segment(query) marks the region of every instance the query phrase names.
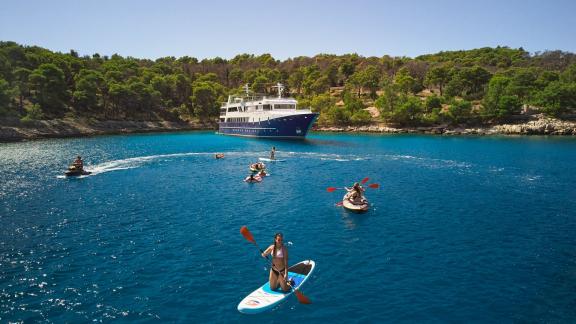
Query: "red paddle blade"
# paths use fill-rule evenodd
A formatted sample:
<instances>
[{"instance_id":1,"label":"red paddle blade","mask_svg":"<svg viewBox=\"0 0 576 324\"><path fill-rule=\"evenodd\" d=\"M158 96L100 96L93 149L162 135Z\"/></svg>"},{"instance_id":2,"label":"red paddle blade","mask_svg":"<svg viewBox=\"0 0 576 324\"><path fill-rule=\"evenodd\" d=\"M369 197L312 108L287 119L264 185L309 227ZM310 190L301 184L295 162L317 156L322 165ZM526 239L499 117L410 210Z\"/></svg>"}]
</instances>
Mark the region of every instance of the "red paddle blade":
<instances>
[{"instance_id":1,"label":"red paddle blade","mask_svg":"<svg viewBox=\"0 0 576 324\"><path fill-rule=\"evenodd\" d=\"M246 226L242 226L240 230L241 234L243 235L245 239L255 244L255 241L251 233Z\"/></svg>"},{"instance_id":2,"label":"red paddle blade","mask_svg":"<svg viewBox=\"0 0 576 324\"><path fill-rule=\"evenodd\" d=\"M329 192L333 192L338 189L334 187L328 187L326 190Z\"/></svg>"},{"instance_id":3,"label":"red paddle blade","mask_svg":"<svg viewBox=\"0 0 576 324\"><path fill-rule=\"evenodd\" d=\"M311 304L311 302L308 297L305 296L302 292L298 290L294 290L296 296L299 302L303 304Z\"/></svg>"},{"instance_id":4,"label":"red paddle blade","mask_svg":"<svg viewBox=\"0 0 576 324\"><path fill-rule=\"evenodd\" d=\"M369 178L368 177L364 178L361 182L363 184L364 184L369 181Z\"/></svg>"},{"instance_id":5,"label":"red paddle blade","mask_svg":"<svg viewBox=\"0 0 576 324\"><path fill-rule=\"evenodd\" d=\"M375 183L371 184L367 187L369 187L375 189L379 188L379 184Z\"/></svg>"},{"instance_id":6,"label":"red paddle blade","mask_svg":"<svg viewBox=\"0 0 576 324\"><path fill-rule=\"evenodd\" d=\"M343 204L343 202L341 201L339 202L338 202L334 205L338 206L342 206Z\"/></svg>"}]
</instances>

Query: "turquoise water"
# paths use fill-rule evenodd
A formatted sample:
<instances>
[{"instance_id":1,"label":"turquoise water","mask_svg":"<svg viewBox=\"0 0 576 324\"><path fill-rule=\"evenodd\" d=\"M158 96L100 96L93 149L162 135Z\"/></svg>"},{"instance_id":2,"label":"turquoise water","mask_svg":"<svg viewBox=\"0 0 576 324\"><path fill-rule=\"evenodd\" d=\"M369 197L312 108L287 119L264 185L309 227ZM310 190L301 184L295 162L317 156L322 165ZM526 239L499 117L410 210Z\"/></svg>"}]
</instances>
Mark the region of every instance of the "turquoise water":
<instances>
[{"instance_id":1,"label":"turquoise water","mask_svg":"<svg viewBox=\"0 0 576 324\"><path fill-rule=\"evenodd\" d=\"M86 322L90 321L237 322L329 322L576 322L576 141L572 138L518 137L488 137L386 136L313 134L304 142L256 140L193 132L175 134L112 136L0 144L0 322L17 321ZM244 315L235 310L241 299L268 280L267 264L238 231L246 224L261 248L271 243L275 232L282 231L289 246L291 264L306 259L316 260L316 270L302 290L314 304L301 306L294 297L271 312L258 315ZM328 193L326 187L350 185L366 176L381 189L367 189L367 197L373 204L370 211L362 215L351 214L334 204L342 198L343 191ZM273 144L278 148L277 157L287 161L269 164L270 177L258 184L243 183L250 163L267 154ZM76 154L82 154L93 175L77 179L65 179L59 175ZM213 158L216 151L227 155L220 161Z\"/></svg>"}]
</instances>

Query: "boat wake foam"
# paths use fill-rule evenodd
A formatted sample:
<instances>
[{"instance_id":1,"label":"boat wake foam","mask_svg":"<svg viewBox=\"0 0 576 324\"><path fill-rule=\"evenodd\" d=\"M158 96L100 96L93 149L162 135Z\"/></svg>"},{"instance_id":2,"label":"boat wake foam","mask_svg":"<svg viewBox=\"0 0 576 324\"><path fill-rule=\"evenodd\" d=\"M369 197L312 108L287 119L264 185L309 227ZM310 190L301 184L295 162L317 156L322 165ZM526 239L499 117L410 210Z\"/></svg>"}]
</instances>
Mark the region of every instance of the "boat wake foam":
<instances>
[{"instance_id":1,"label":"boat wake foam","mask_svg":"<svg viewBox=\"0 0 576 324\"><path fill-rule=\"evenodd\" d=\"M187 153L163 154L157 155L137 157L130 158L110 161L91 166L86 166L86 171L93 172L90 176L104 173L114 171L124 170L137 168L149 163L159 160L163 159L167 159L185 157L190 156L209 155L213 155L216 153L202 152L189 152Z\"/></svg>"},{"instance_id":2,"label":"boat wake foam","mask_svg":"<svg viewBox=\"0 0 576 324\"><path fill-rule=\"evenodd\" d=\"M352 161L358 161L369 160L369 158L356 155L344 154L327 153L307 152L288 152L289 155L293 157L307 158L310 159L317 159L327 161L347 162Z\"/></svg>"},{"instance_id":3,"label":"boat wake foam","mask_svg":"<svg viewBox=\"0 0 576 324\"><path fill-rule=\"evenodd\" d=\"M156 162L154 161L197 156L213 157L217 153L224 153L226 157L249 157L253 156L256 157L262 154L262 152L187 152L185 153L163 154L147 156L135 157L123 159L109 161L94 165L89 165L85 167L85 170L92 173L90 175L80 176L76 178L81 178L100 174L108 172L138 168L146 164ZM58 176L58 178L67 178L63 176Z\"/></svg>"}]
</instances>

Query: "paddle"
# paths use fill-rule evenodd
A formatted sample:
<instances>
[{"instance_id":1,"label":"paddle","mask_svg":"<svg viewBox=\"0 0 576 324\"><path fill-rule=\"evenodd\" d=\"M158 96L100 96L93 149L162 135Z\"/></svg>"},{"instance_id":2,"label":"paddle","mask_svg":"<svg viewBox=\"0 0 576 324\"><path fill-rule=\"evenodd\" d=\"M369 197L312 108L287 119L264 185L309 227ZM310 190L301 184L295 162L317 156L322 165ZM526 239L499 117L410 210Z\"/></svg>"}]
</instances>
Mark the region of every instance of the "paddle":
<instances>
[{"instance_id":1,"label":"paddle","mask_svg":"<svg viewBox=\"0 0 576 324\"><path fill-rule=\"evenodd\" d=\"M345 188L329 187L325 190L327 190L327 192L334 192L334 191L343 189ZM369 184L368 187L371 188L375 189L379 188L379 184L375 183L371 184ZM367 177L366 179L368 179Z\"/></svg>"},{"instance_id":2,"label":"paddle","mask_svg":"<svg viewBox=\"0 0 576 324\"><path fill-rule=\"evenodd\" d=\"M300 290L294 287L287 281L287 283L291 288L294 292L299 302L303 304L311 304L311 303L310 299L303 294ZM252 243L258 248L261 253L265 252L261 249L260 249L253 237L253 236L246 226L242 226L240 230L241 234L243 235L245 239ZM270 261L270 259L266 255L266 259ZM286 269L286 276L288 272L288 269Z\"/></svg>"},{"instance_id":3,"label":"paddle","mask_svg":"<svg viewBox=\"0 0 576 324\"><path fill-rule=\"evenodd\" d=\"M368 177L364 178L361 182L363 184L364 184L369 181L369 178Z\"/></svg>"}]
</instances>

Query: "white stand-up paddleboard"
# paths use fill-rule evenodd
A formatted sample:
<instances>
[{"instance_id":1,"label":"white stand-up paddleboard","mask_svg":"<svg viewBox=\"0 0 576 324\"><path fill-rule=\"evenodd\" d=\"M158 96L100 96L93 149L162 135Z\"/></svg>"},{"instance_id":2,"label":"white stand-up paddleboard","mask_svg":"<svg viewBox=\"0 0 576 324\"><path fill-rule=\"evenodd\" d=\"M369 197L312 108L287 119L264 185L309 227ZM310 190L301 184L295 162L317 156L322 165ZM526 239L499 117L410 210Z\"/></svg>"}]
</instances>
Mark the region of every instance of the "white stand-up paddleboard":
<instances>
[{"instance_id":1,"label":"white stand-up paddleboard","mask_svg":"<svg viewBox=\"0 0 576 324\"><path fill-rule=\"evenodd\" d=\"M238 305L238 311L247 314L256 314L271 309L285 300L286 298L294 293L294 289L293 289L286 293L283 292L279 285L277 292L270 289L269 282L267 282L262 286L254 291L242 300ZM294 280L294 288L298 289L302 286L302 285L311 275L315 267L315 262L311 260L306 260L289 267L288 272L288 278Z\"/></svg>"},{"instance_id":2,"label":"white stand-up paddleboard","mask_svg":"<svg viewBox=\"0 0 576 324\"><path fill-rule=\"evenodd\" d=\"M283 162L286 160L280 159L273 159L261 157L259 157L260 162L261 161L270 162Z\"/></svg>"}]
</instances>

